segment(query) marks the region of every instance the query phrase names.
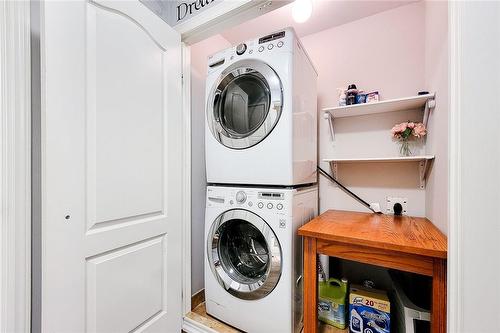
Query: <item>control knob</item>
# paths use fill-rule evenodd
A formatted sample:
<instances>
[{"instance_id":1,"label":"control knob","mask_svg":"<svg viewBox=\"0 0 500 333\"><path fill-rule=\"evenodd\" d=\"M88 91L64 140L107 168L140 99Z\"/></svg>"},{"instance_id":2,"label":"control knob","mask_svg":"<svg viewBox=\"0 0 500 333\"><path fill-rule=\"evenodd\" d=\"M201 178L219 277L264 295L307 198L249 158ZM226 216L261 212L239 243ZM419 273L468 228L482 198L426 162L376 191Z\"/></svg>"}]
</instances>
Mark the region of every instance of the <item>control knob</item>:
<instances>
[{"instance_id":1,"label":"control knob","mask_svg":"<svg viewBox=\"0 0 500 333\"><path fill-rule=\"evenodd\" d=\"M242 44L237 45L236 50L237 55L241 55L244 54L247 49L247 45L243 43L240 43Z\"/></svg>"},{"instance_id":2,"label":"control knob","mask_svg":"<svg viewBox=\"0 0 500 333\"><path fill-rule=\"evenodd\" d=\"M238 191L236 194L236 200L239 204L243 204L246 201L247 197L246 193L242 191Z\"/></svg>"}]
</instances>

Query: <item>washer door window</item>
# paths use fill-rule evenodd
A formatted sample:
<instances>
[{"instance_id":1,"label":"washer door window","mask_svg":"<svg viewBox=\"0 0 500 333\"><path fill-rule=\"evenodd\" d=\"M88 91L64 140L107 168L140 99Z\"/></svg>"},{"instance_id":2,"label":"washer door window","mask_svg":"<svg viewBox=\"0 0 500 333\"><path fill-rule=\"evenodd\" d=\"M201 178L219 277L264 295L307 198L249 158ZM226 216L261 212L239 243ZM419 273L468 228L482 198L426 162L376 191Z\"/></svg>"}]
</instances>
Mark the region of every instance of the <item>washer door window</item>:
<instances>
[{"instance_id":1,"label":"washer door window","mask_svg":"<svg viewBox=\"0 0 500 333\"><path fill-rule=\"evenodd\" d=\"M269 294L276 286L281 275L281 249L277 237L266 222L254 213L245 210L235 209L221 214L212 224L208 237L207 251L209 263L212 271L220 285L235 297L247 300L253 300L262 298Z\"/></svg>"},{"instance_id":2,"label":"washer door window","mask_svg":"<svg viewBox=\"0 0 500 333\"><path fill-rule=\"evenodd\" d=\"M243 149L248 148L259 143L273 130L281 115L283 101L281 81L272 68L263 62L255 60L240 60L223 71L211 92L207 107L208 124L213 135L224 146L234 149Z\"/></svg>"}]
</instances>

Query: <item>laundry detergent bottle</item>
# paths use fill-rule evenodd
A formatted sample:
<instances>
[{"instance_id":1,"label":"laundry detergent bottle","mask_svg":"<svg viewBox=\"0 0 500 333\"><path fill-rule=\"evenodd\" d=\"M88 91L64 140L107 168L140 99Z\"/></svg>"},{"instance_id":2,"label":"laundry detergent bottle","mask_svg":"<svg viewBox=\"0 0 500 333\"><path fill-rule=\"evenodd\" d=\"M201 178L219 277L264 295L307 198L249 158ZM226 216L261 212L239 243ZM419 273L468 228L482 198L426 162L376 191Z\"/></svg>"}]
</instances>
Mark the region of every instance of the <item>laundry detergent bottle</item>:
<instances>
[{"instance_id":1,"label":"laundry detergent bottle","mask_svg":"<svg viewBox=\"0 0 500 333\"><path fill-rule=\"evenodd\" d=\"M346 329L347 299L348 282L346 278L341 280L333 278L331 278L326 281L319 281L318 319L321 321L341 329Z\"/></svg>"}]
</instances>

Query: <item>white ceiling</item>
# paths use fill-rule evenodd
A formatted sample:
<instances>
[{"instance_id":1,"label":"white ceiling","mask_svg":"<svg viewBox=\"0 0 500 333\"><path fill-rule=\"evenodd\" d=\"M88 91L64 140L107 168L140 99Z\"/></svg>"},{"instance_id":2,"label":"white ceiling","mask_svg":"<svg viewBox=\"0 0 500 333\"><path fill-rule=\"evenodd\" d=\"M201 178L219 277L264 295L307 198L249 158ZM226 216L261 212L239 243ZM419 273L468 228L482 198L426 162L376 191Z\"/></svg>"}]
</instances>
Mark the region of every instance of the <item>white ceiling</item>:
<instances>
[{"instance_id":1,"label":"white ceiling","mask_svg":"<svg viewBox=\"0 0 500 333\"><path fill-rule=\"evenodd\" d=\"M293 3L279 8L266 14L224 31L220 34L233 45L246 40L265 35L273 31L292 26L300 37L315 33L329 28L337 26L401 6L417 1L415 0L381 1L363 1L353 0L349 1L323 0L313 0L313 12L311 18L304 23L296 23L292 17L292 7Z\"/></svg>"}]
</instances>

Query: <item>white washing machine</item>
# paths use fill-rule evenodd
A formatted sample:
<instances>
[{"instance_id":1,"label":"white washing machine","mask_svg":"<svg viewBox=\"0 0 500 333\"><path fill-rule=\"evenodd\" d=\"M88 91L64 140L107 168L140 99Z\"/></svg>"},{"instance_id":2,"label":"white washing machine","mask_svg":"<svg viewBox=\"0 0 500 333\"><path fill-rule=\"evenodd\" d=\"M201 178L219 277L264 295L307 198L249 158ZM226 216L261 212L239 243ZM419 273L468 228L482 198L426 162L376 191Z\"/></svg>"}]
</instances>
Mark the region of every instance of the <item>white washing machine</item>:
<instances>
[{"instance_id":1,"label":"white washing machine","mask_svg":"<svg viewBox=\"0 0 500 333\"><path fill-rule=\"evenodd\" d=\"M210 56L208 62L208 74L206 82L206 161L207 179L208 183L229 184L278 185L289 186L316 182L317 148L317 73L291 27L263 37L248 41Z\"/></svg>"},{"instance_id":2,"label":"white washing machine","mask_svg":"<svg viewBox=\"0 0 500 333\"><path fill-rule=\"evenodd\" d=\"M318 190L316 186L297 189L209 186L207 192L205 234L205 293L207 313L230 325L249 333L281 333L300 332L303 318L302 299L302 277L303 257L301 237L297 235L297 229L317 215Z\"/></svg>"}]
</instances>

